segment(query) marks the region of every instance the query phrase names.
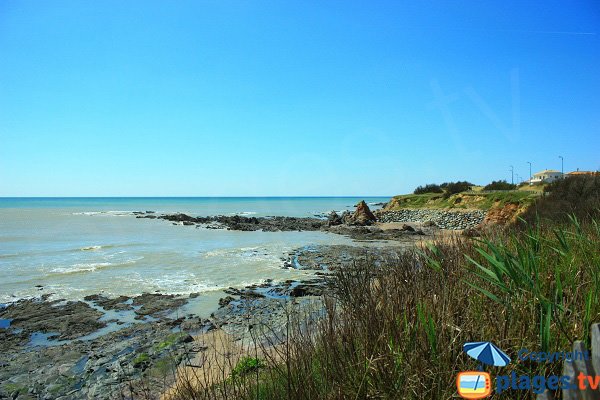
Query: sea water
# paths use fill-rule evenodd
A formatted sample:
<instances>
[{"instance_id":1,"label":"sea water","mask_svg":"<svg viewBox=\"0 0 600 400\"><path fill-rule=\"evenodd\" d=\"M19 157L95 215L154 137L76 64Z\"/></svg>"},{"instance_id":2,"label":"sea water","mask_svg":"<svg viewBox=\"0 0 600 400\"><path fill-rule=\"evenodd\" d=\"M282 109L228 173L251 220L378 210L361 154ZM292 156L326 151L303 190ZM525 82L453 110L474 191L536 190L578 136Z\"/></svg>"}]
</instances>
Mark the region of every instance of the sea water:
<instances>
[{"instance_id":1,"label":"sea water","mask_svg":"<svg viewBox=\"0 0 600 400\"><path fill-rule=\"evenodd\" d=\"M216 292L231 286L239 287L262 282L266 279L281 280L302 278L312 272L282 268L282 258L294 249L311 244L351 244L350 240L342 236L321 232L249 232L202 229L191 226L174 225L164 220L135 218L134 211L154 211L158 214L163 213L183 212L195 216L227 215L308 217L334 211L353 210L355 204L363 198L332 198L0 198L0 304L50 293L52 298L80 299L90 294L104 294L108 296L133 295L149 292L184 294L200 292L208 299L217 296ZM388 198L364 198L371 206Z\"/></svg>"}]
</instances>

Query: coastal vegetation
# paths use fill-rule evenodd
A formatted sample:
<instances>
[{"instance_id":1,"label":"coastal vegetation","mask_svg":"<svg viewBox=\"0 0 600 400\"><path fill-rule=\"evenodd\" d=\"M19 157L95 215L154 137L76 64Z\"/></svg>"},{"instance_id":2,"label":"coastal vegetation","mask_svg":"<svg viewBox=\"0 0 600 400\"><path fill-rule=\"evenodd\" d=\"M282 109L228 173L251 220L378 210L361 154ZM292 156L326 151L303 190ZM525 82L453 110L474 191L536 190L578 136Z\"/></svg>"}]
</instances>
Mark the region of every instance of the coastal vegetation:
<instances>
[{"instance_id":1,"label":"coastal vegetation","mask_svg":"<svg viewBox=\"0 0 600 400\"><path fill-rule=\"evenodd\" d=\"M493 208L502 207L510 203L518 204L525 207L533 203L542 193L526 190L521 190L490 192L483 192L480 190L473 190L468 192L463 192L445 197L441 194L435 193L401 195L393 197L384 208L386 210L396 210L406 208L456 209L473 209L488 210Z\"/></svg>"},{"instance_id":2,"label":"coastal vegetation","mask_svg":"<svg viewBox=\"0 0 600 400\"><path fill-rule=\"evenodd\" d=\"M252 368L252 374L242 374L239 379L227 379L203 384L174 395L178 399L226 398L257 399L360 399L367 398L390 399L452 398L456 394L455 380L458 372L477 369L476 362L461 351L463 343L474 341L491 341L510 355L514 361L504 368L492 367L487 369L491 374L561 375L561 363L541 363L515 360L519 349L534 351L567 351L575 339L589 342L588 334L591 323L600 321L600 222L598 215L597 181L564 181L550 186L546 196L535 199L536 218L508 226L484 229L479 237L472 238L458 235L444 236L405 251L386 255L385 260L356 260L336 270L328 277L330 289L324 297L323 316L316 321L290 319L287 323L287 333L272 350L277 354L260 361L262 368ZM528 391L508 390L494 398L528 399L532 394ZM575 188L586 196L561 196L562 191ZM256 337L255 347L268 347L264 339ZM573 211L554 219L556 209Z\"/></svg>"},{"instance_id":3,"label":"coastal vegetation","mask_svg":"<svg viewBox=\"0 0 600 400\"><path fill-rule=\"evenodd\" d=\"M434 184L427 184L423 186L418 186L414 191L413 193L419 195L417 194L436 193L443 193L443 189L440 185Z\"/></svg>"},{"instance_id":4,"label":"coastal vegetation","mask_svg":"<svg viewBox=\"0 0 600 400\"><path fill-rule=\"evenodd\" d=\"M494 190L515 190L517 187L517 185L509 183L504 180L499 180L497 181L493 181L489 184L485 186L484 186L483 190L489 191Z\"/></svg>"},{"instance_id":5,"label":"coastal vegetation","mask_svg":"<svg viewBox=\"0 0 600 400\"><path fill-rule=\"evenodd\" d=\"M413 193L417 195L421 194L434 193L442 193L445 198L450 197L451 195L463 192L470 190L474 185L466 181L460 181L456 182L445 182L440 185L436 184L428 184L424 186L420 186L415 189Z\"/></svg>"}]
</instances>

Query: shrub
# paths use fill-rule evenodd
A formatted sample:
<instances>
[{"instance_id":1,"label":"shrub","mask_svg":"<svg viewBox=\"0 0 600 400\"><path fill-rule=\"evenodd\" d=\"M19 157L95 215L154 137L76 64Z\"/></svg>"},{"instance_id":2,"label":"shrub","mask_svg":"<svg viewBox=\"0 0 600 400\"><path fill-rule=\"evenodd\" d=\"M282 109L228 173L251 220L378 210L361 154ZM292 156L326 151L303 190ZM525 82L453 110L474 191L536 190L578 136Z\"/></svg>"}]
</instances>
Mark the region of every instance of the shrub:
<instances>
[{"instance_id":1,"label":"shrub","mask_svg":"<svg viewBox=\"0 0 600 400\"><path fill-rule=\"evenodd\" d=\"M444 198L450 197L451 195L471 190L473 184L466 181L459 181L455 182L448 182L441 185L441 187L445 190L444 194Z\"/></svg>"},{"instance_id":2,"label":"shrub","mask_svg":"<svg viewBox=\"0 0 600 400\"><path fill-rule=\"evenodd\" d=\"M424 186L419 186L414 190L414 194L438 193L443 193L443 189L439 185L435 184L428 184Z\"/></svg>"},{"instance_id":3,"label":"shrub","mask_svg":"<svg viewBox=\"0 0 600 400\"><path fill-rule=\"evenodd\" d=\"M262 367L264 367L264 363L260 359L253 357L243 357L237 364L233 369L231 373L232 377L242 376L254 371Z\"/></svg>"},{"instance_id":4,"label":"shrub","mask_svg":"<svg viewBox=\"0 0 600 400\"><path fill-rule=\"evenodd\" d=\"M503 180L499 180L497 181L493 181L489 184L484 187L484 190L512 190L516 189L517 185L508 183L507 181Z\"/></svg>"}]
</instances>

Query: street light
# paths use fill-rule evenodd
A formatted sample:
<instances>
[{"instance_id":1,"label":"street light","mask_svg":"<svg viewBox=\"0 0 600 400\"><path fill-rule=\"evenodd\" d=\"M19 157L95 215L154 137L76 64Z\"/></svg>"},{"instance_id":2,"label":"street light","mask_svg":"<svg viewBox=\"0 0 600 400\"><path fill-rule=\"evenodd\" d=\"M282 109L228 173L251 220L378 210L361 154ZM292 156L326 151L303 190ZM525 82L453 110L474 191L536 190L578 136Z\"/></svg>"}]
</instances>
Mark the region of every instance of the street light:
<instances>
[{"instance_id":1,"label":"street light","mask_svg":"<svg viewBox=\"0 0 600 400\"><path fill-rule=\"evenodd\" d=\"M531 183L532 177L532 163L528 161L527 163L529 164L529 184L532 185L532 181Z\"/></svg>"},{"instance_id":2,"label":"street light","mask_svg":"<svg viewBox=\"0 0 600 400\"><path fill-rule=\"evenodd\" d=\"M557 156L561 159L561 174L565 175L564 174L564 160L563 156L559 156L561 155Z\"/></svg>"}]
</instances>

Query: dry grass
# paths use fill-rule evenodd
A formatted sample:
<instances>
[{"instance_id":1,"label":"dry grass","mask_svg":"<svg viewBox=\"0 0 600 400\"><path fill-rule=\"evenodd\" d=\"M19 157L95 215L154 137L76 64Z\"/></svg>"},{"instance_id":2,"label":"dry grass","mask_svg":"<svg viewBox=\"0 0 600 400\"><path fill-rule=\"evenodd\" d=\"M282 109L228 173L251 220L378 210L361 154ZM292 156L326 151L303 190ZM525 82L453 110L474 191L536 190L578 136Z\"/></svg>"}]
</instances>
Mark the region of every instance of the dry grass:
<instances>
[{"instance_id":1,"label":"dry grass","mask_svg":"<svg viewBox=\"0 0 600 400\"><path fill-rule=\"evenodd\" d=\"M492 341L515 358L518 349L543 350L565 350L573 339L585 339L591 322L600 320L600 304L598 297L600 282L600 226L594 221L584 224L572 219L568 224L517 230L487 232L482 240L454 236L390 256L382 263L364 259L340 269L331 277L332 291L324 300L324 310L321 318L308 320L298 315L288 319L285 335L265 341L256 337L254 355L264 359L264 367L242 377L227 376L237 359L228 360L225 351L204 368L220 378L206 381L199 387L177 387L176 398L183 399L423 399L449 399L456 396L455 381L457 372L476 368L476 363L462 352L463 343L471 341ZM559 374L560 365L514 362L507 367L487 369L493 374ZM493 398L531 399L531 392L507 391Z\"/></svg>"}]
</instances>

